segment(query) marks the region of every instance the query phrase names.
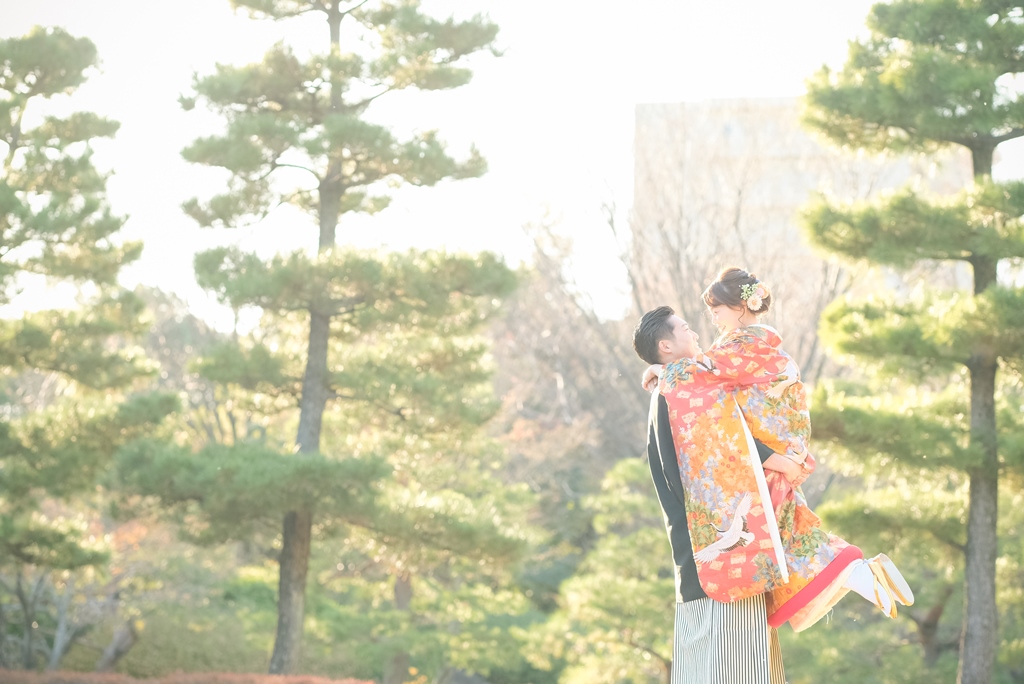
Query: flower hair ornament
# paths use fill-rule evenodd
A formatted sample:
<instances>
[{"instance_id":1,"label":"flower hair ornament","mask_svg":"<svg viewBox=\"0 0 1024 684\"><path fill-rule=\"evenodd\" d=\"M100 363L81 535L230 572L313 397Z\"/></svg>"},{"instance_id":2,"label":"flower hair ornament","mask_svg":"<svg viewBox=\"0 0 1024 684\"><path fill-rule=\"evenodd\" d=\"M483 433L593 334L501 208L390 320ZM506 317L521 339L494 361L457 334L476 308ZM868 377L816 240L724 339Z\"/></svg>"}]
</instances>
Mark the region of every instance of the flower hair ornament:
<instances>
[{"instance_id":1,"label":"flower hair ornament","mask_svg":"<svg viewBox=\"0 0 1024 684\"><path fill-rule=\"evenodd\" d=\"M740 298L745 302L747 307L752 313L756 313L762 309L763 299L770 295L770 290L766 285L760 282L741 285L741 291Z\"/></svg>"}]
</instances>

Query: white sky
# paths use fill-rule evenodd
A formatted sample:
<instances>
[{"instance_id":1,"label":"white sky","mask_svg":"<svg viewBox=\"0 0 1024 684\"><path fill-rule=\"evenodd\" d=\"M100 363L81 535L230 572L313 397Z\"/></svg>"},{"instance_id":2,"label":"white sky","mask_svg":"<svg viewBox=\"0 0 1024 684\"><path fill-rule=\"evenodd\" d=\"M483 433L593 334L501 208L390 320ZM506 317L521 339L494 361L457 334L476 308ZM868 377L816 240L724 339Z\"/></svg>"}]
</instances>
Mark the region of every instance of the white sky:
<instances>
[{"instance_id":1,"label":"white sky","mask_svg":"<svg viewBox=\"0 0 1024 684\"><path fill-rule=\"evenodd\" d=\"M370 116L405 130L435 128L458 150L474 142L489 160L490 172L483 178L400 192L391 208L374 217L346 216L339 228L339 241L365 245L444 247L455 251L489 249L503 253L512 265L529 256L530 248L521 226L551 215L576 240L575 276L604 315L615 315L625 300L615 246L600 211L602 202L612 200L623 210L631 204L633 112L637 102L693 101L713 98L794 96L802 93L804 80L823 63L842 64L848 40L864 32L863 23L872 1L765 0L493 0L486 2L427 0L434 7L486 12L499 26L503 56L474 58L475 81L457 91L404 95L370 110ZM216 63L242 64L258 60L269 46L281 39L299 48L326 45L326 25L320 21L260 22L232 12L226 0L179 0L173 4L127 0L0 0L0 37L23 35L34 25L58 25L97 43L102 67L66 106L98 112L123 123L117 138L98 147L98 163L114 171L108 192L115 213L130 216L123 235L146 242L144 257L124 273L124 284L148 283L177 293L199 314L224 328L231 318L193 283L193 252L211 245L238 242L266 253L316 245L313 221L285 212L253 227L231 232L200 229L180 211L180 203L193 196L207 197L224 187L217 172L185 164L179 151L197 136L219 130L218 120L203 111L183 112L177 102L196 72L208 74Z\"/></svg>"}]
</instances>

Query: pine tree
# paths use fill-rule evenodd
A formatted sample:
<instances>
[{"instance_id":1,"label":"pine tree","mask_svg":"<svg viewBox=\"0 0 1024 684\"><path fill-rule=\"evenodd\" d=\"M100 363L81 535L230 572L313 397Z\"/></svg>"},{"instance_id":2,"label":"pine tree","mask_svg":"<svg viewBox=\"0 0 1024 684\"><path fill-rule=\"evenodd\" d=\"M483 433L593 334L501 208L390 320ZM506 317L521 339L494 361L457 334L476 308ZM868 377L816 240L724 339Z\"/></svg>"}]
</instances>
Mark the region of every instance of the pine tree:
<instances>
[{"instance_id":1,"label":"pine tree","mask_svg":"<svg viewBox=\"0 0 1024 684\"><path fill-rule=\"evenodd\" d=\"M592 517L598 540L576 569L576 573L561 585L559 607L545 624L533 630L534 645L529 652L536 664L550 670L565 668L559 682L672 682L672 614L674 603L674 575L660 507L651 493L650 471L645 459L627 459L619 461L604 477L600 492L587 497L583 506Z\"/></svg>"},{"instance_id":2,"label":"pine tree","mask_svg":"<svg viewBox=\"0 0 1024 684\"><path fill-rule=\"evenodd\" d=\"M195 268L200 283L234 306L259 306L268 316L291 317L305 338L304 349L289 348L303 357L305 366L296 377L280 372L274 352L254 346L233 365L298 398L297 452L309 460L322 451L323 418L330 402L359 402L389 407L400 420L419 410L437 417L444 408L457 420L472 412L472 402L452 391L480 376L458 377L460 364L480 355L459 336L480 321L487 308L481 304L511 288L511 273L498 261L432 254L376 255L344 248L337 243L340 216L353 212L375 213L386 207L395 181L426 187L443 180L479 176L486 166L475 149L464 162L449 156L435 131L403 141L366 116L373 102L398 90L445 90L466 84L472 73L459 63L473 52L490 49L498 28L480 17L464 21L434 19L422 12L416 0L362 2L334 0L232 0L255 17L279 20L317 12L326 18L328 33L322 50L302 59L283 44L270 49L262 63L240 67L220 66L213 75L196 79L194 95L183 99L186 108L201 102L227 120L224 134L200 139L183 151L187 160L228 170L229 190L205 202L189 201L184 209L203 226L238 226L259 218L286 202L309 214L319 226L315 257L301 252L276 258L270 263L237 249L220 249L198 255ZM294 672L298 663L313 520L311 508L298 505L283 513L277 634L269 671L274 673ZM425 346L402 358L388 353L386 343L405 345L419 333ZM419 382L416 374L432 366L438 373ZM442 403L429 407L415 402L430 395ZM308 183L288 186L298 170ZM445 361L453 374L444 387Z\"/></svg>"},{"instance_id":3,"label":"pine tree","mask_svg":"<svg viewBox=\"0 0 1024 684\"><path fill-rule=\"evenodd\" d=\"M839 73L823 68L809 83L807 124L833 141L854 148L925 151L956 146L970 151L975 183L956 198L929 198L909 189L872 204L841 206L823 199L806 212L810 238L821 247L853 259L904 269L919 262L953 261L969 265L974 275L971 291L942 292L926 283L922 293L908 298L839 303L826 313L822 328L835 349L917 378L925 385L949 385L949 391L925 402L926 389L880 410L851 399L842 412L816 406L816 433L837 437L849 448L892 456L891 464L905 474L919 469L968 483L969 510L964 538L965 600L959 682L991 682L998 644L996 568L1000 471L1019 464L1019 439L1011 441L1020 419L997 421L999 364L1018 363L1024 346L1024 291L999 278L1001 263L1024 254L1024 183L994 183L991 177L994 151L1002 143L1024 135L1024 103L1007 83L1024 65L1024 7L1018 3L940 0L903 0L874 6L869 17L870 38L851 44L847 63ZM932 529L955 519L947 509ZM939 502L923 501L927 511L944 507Z\"/></svg>"},{"instance_id":4,"label":"pine tree","mask_svg":"<svg viewBox=\"0 0 1024 684\"><path fill-rule=\"evenodd\" d=\"M45 586L46 573L101 563L105 555L74 521L43 515L43 502L59 502L66 510L95 488L120 445L144 434L175 407L175 398L157 394L129 394L151 370L131 340L142 331L142 301L116 286L119 269L140 255L141 243L120 243L116 237L125 220L112 214L105 198L106 176L93 166L91 141L113 136L119 124L85 111L63 117L43 116L49 99L73 94L97 62L96 47L86 38L75 38L63 30L36 28L25 36L0 41L0 141L4 164L0 178L0 303L10 303L33 276L80 286L82 305L73 311L44 310L0 321L0 367L4 374L0 428L0 570L14 574L12 592L18 595L23 626L21 665L32 668L37 648L33 643L38 602L29 598L26 573L38 570L37 590Z\"/></svg>"}]
</instances>

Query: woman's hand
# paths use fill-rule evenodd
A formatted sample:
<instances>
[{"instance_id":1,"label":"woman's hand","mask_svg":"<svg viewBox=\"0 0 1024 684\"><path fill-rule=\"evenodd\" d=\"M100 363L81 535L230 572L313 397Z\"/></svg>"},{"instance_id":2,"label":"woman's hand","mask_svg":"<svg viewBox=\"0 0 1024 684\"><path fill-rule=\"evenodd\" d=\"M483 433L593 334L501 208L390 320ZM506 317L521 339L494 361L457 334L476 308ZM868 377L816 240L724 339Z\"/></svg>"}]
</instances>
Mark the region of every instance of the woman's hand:
<instances>
[{"instance_id":1,"label":"woman's hand","mask_svg":"<svg viewBox=\"0 0 1024 684\"><path fill-rule=\"evenodd\" d=\"M657 388L663 366L659 364L655 364L648 367L644 372L642 378L642 385L647 392L652 392Z\"/></svg>"},{"instance_id":2,"label":"woman's hand","mask_svg":"<svg viewBox=\"0 0 1024 684\"><path fill-rule=\"evenodd\" d=\"M795 488L799 487L807 480L811 473L810 471L802 469L798 469L798 473L792 478L786 477L792 487Z\"/></svg>"},{"instance_id":3,"label":"woman's hand","mask_svg":"<svg viewBox=\"0 0 1024 684\"><path fill-rule=\"evenodd\" d=\"M792 477L784 472L784 475L794 488L803 484L814 471L816 467L816 460L806 449L801 456L797 456L790 454L786 454L786 459L792 463L795 471Z\"/></svg>"},{"instance_id":4,"label":"woman's hand","mask_svg":"<svg viewBox=\"0 0 1024 684\"><path fill-rule=\"evenodd\" d=\"M796 488L803 484L814 470L815 462L813 458L809 453L805 452L806 456L802 461L796 456L792 454L772 454L762 463L763 469L778 471L792 487Z\"/></svg>"}]
</instances>

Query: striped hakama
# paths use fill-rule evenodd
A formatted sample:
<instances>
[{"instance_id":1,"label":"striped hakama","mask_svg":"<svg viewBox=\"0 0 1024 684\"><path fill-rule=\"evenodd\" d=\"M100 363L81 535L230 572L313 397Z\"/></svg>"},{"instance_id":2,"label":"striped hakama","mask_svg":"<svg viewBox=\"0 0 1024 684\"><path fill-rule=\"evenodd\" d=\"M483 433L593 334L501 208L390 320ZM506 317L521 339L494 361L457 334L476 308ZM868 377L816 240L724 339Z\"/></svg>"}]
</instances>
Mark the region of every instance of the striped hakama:
<instances>
[{"instance_id":1,"label":"striped hakama","mask_svg":"<svg viewBox=\"0 0 1024 684\"><path fill-rule=\"evenodd\" d=\"M671 680L671 684L786 684L777 631L767 625L765 595L758 595L732 603L723 603L706 598L677 603Z\"/></svg>"}]
</instances>

